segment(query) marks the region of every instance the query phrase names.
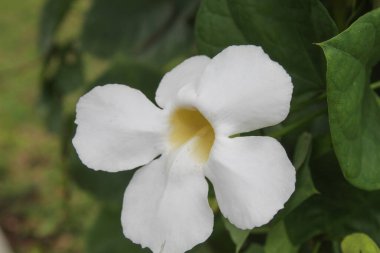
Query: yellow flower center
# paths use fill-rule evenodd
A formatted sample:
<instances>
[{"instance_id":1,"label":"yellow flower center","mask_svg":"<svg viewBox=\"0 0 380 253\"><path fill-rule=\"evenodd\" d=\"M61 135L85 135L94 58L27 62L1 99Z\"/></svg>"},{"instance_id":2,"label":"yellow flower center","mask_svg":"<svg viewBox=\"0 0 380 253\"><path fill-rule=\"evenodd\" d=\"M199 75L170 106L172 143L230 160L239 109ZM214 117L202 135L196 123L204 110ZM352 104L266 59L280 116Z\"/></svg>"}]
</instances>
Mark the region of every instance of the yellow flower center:
<instances>
[{"instance_id":1,"label":"yellow flower center","mask_svg":"<svg viewBox=\"0 0 380 253\"><path fill-rule=\"evenodd\" d=\"M213 128L206 118L195 108L178 108L171 114L170 121L170 126L169 141L172 147L177 148L183 145L189 141L194 139L193 153L196 159L201 162L205 162L208 160L209 154L215 139L215 134Z\"/></svg>"}]
</instances>

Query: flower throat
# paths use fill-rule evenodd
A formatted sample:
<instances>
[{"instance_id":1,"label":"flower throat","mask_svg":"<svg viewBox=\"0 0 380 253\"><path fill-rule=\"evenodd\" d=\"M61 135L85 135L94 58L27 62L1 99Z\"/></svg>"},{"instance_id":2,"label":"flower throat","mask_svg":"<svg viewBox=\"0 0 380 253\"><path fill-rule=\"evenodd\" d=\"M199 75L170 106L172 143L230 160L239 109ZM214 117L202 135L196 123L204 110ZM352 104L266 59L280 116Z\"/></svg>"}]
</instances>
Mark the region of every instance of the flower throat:
<instances>
[{"instance_id":1,"label":"flower throat","mask_svg":"<svg viewBox=\"0 0 380 253\"><path fill-rule=\"evenodd\" d=\"M177 108L172 114L170 118L170 125L169 142L173 148L177 148L185 144L194 139L193 153L198 161L202 162L206 162L208 160L209 154L215 139L215 134L213 128L209 122L197 109L193 108Z\"/></svg>"}]
</instances>

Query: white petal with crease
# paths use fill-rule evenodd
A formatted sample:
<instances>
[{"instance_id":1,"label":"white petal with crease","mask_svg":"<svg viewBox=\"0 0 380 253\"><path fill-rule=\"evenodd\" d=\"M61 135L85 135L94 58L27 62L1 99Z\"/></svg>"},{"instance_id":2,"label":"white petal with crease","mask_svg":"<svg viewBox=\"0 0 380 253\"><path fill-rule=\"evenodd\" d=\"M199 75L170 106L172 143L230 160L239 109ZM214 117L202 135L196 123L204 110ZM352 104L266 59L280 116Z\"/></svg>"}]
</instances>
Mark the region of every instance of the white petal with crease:
<instances>
[{"instance_id":1,"label":"white petal with crease","mask_svg":"<svg viewBox=\"0 0 380 253\"><path fill-rule=\"evenodd\" d=\"M97 170L102 170L113 172L130 169L143 165L149 162L161 153L163 149L163 143L162 138L165 127L163 112L152 103L139 91L124 85L112 84L103 86L99 86L93 89L81 98L77 105L77 114L76 118L77 130L73 142L77 152L82 162L90 168Z\"/></svg>"},{"instance_id":2,"label":"white petal with crease","mask_svg":"<svg viewBox=\"0 0 380 253\"><path fill-rule=\"evenodd\" d=\"M217 128L216 131L228 135L250 131L277 124L285 119L289 111L291 97L293 87L290 76L286 72L277 62L272 61L266 53L259 47L251 45L245 46L231 46L226 49L213 58L204 71L196 91L199 96L198 98L197 105L200 110L212 123Z\"/></svg>"},{"instance_id":3,"label":"white petal with crease","mask_svg":"<svg viewBox=\"0 0 380 253\"><path fill-rule=\"evenodd\" d=\"M240 137L236 138L219 138L214 145L211 155L205 169L205 174L213 184L218 203L221 211L226 218L233 224L242 229L250 229L265 224L270 221L273 217L284 205L294 191L295 183L295 169L289 160L285 151L278 141L270 137Z\"/></svg>"},{"instance_id":4,"label":"white petal with crease","mask_svg":"<svg viewBox=\"0 0 380 253\"><path fill-rule=\"evenodd\" d=\"M207 197L208 189L208 185L201 168L200 164L195 163L188 145L186 145L173 154L164 155L158 159L138 170L127 187L124 197L122 216L122 223L125 236L134 242L140 244L144 247L148 247L155 253L182 253L192 248L196 245L204 241L210 236L213 226L213 214L209 206Z\"/></svg>"},{"instance_id":5,"label":"white petal with crease","mask_svg":"<svg viewBox=\"0 0 380 253\"><path fill-rule=\"evenodd\" d=\"M183 87L190 84L192 85L198 82L198 80L202 73L205 68L210 61L210 59L206 56L194 56L184 61L169 72L165 74L163 78L160 83L156 93L156 101L158 105L164 108L172 102L173 98L175 98L179 90Z\"/></svg>"}]
</instances>

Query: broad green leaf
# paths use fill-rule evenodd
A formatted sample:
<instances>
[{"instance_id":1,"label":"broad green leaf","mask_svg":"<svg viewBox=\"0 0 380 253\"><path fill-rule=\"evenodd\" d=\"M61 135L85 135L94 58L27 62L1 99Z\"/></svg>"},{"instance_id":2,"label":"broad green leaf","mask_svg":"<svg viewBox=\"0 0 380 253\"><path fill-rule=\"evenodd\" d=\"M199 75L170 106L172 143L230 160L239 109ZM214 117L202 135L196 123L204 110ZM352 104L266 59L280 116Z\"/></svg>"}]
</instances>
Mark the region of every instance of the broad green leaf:
<instances>
[{"instance_id":1,"label":"broad green leaf","mask_svg":"<svg viewBox=\"0 0 380 253\"><path fill-rule=\"evenodd\" d=\"M336 27L322 4L317 0L268 0L264 1L258 0L203 0L199 11L196 24L196 38L200 52L212 56L216 54L226 47L233 44L253 44L262 46L272 59L279 62L290 74L295 85L295 95L307 91L317 91L323 89L325 82L325 72L323 54L313 43L320 42L332 37L336 34Z\"/></svg>"},{"instance_id":2,"label":"broad green leaf","mask_svg":"<svg viewBox=\"0 0 380 253\"><path fill-rule=\"evenodd\" d=\"M323 154L316 158L311 159L312 172L315 185L320 194L313 195L297 207L284 218L290 240L295 244L301 244L313 237L322 234L333 240L339 240L344 236L356 232L362 232L367 234L379 243L378 231L380 231L380 191L375 191L369 192L355 188L346 181L341 173L338 162L332 150Z\"/></svg>"},{"instance_id":3,"label":"broad green leaf","mask_svg":"<svg viewBox=\"0 0 380 253\"><path fill-rule=\"evenodd\" d=\"M379 248L373 240L365 234L361 233L355 233L345 237L341 244L342 252L343 253L380 253L380 249Z\"/></svg>"},{"instance_id":4,"label":"broad green leaf","mask_svg":"<svg viewBox=\"0 0 380 253\"><path fill-rule=\"evenodd\" d=\"M227 219L223 218L225 226L228 231L230 235L232 240L234 243L236 247L235 252L238 253L243 245L245 241L248 237L250 232L250 230L243 230L239 229L229 222Z\"/></svg>"},{"instance_id":5,"label":"broad green leaf","mask_svg":"<svg viewBox=\"0 0 380 253\"><path fill-rule=\"evenodd\" d=\"M99 215L88 234L86 242L87 246L86 252L91 253L126 253L124 252L133 253L147 253L151 251L147 249L142 249L140 245L135 244L128 239L124 237L121 225L120 218L120 210L107 208L103 208Z\"/></svg>"},{"instance_id":6,"label":"broad green leaf","mask_svg":"<svg viewBox=\"0 0 380 253\"><path fill-rule=\"evenodd\" d=\"M226 47L230 45L234 45L249 44L249 43L235 23L228 6L227 0L203 0L198 12L196 22L196 41L200 53L209 55L210 56L214 56Z\"/></svg>"},{"instance_id":7,"label":"broad green leaf","mask_svg":"<svg viewBox=\"0 0 380 253\"><path fill-rule=\"evenodd\" d=\"M46 0L46 1L43 7L40 19L39 29L38 46L41 52L46 53L50 48L56 32L59 26L70 9L71 6L74 1L72 0Z\"/></svg>"},{"instance_id":8,"label":"broad green leaf","mask_svg":"<svg viewBox=\"0 0 380 253\"><path fill-rule=\"evenodd\" d=\"M299 247L296 246L292 244L292 243L288 237L284 222L282 221L278 223L270 230L270 231L267 236L267 237L264 249L265 249L265 253L279 253L277 252L286 253L297 253Z\"/></svg>"},{"instance_id":9,"label":"broad green leaf","mask_svg":"<svg viewBox=\"0 0 380 253\"><path fill-rule=\"evenodd\" d=\"M369 76L373 65L380 60L380 9L377 9L360 18L345 31L332 39L320 44L327 60L327 95L332 139L334 148L346 179L355 186L368 190L380 189L380 172L379 168L380 160L380 108L375 94L369 87Z\"/></svg>"}]
</instances>

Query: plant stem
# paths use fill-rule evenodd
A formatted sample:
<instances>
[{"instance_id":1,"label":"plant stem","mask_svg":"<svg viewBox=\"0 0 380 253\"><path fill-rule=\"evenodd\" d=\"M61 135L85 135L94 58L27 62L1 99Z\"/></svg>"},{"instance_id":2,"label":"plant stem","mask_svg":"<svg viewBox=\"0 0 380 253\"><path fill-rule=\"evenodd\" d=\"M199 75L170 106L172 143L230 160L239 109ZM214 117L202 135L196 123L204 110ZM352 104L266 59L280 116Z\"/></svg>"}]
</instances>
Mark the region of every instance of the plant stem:
<instances>
[{"instance_id":1,"label":"plant stem","mask_svg":"<svg viewBox=\"0 0 380 253\"><path fill-rule=\"evenodd\" d=\"M325 113L326 112L326 108L323 108L309 115L304 117L300 120L293 123L285 127L273 132L268 134L268 135L272 137L277 138L281 137L308 123L313 120L317 117Z\"/></svg>"}]
</instances>

